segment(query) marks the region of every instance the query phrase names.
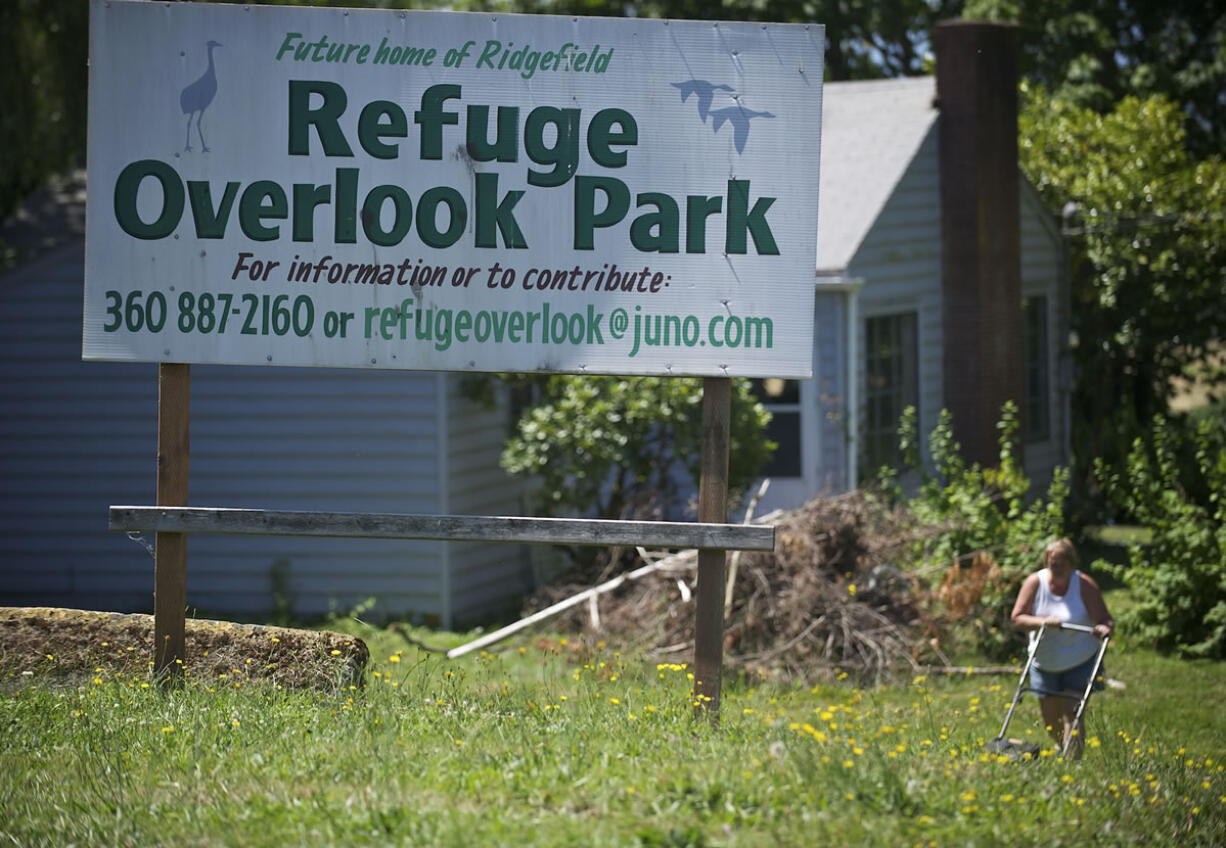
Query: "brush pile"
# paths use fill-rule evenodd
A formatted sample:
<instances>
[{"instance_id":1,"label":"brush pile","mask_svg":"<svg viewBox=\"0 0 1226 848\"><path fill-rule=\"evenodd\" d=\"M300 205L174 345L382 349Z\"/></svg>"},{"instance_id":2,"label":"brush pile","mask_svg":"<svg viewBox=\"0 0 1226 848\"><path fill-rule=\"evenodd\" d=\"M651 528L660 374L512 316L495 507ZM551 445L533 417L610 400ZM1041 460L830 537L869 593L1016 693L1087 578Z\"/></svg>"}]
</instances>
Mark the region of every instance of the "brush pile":
<instances>
[{"instance_id":1,"label":"brush pile","mask_svg":"<svg viewBox=\"0 0 1226 848\"><path fill-rule=\"evenodd\" d=\"M931 611L941 599L902 566L914 544L943 530L918 524L905 511L889 508L857 491L836 497L815 499L799 509L767 517L776 527L776 549L769 553L729 553L728 574L733 583L725 613L725 661L728 666L773 677L814 680L845 674L868 682L934 662L948 664L939 647L938 625ZM689 551L661 560L659 570L599 598L598 637L627 649L642 649L659 660L686 661L693 651L695 551ZM536 600L543 607L589 587L553 586ZM569 613L571 627L594 627L590 607L579 606ZM962 569L954 562L945 576L945 593L960 583Z\"/></svg>"}]
</instances>

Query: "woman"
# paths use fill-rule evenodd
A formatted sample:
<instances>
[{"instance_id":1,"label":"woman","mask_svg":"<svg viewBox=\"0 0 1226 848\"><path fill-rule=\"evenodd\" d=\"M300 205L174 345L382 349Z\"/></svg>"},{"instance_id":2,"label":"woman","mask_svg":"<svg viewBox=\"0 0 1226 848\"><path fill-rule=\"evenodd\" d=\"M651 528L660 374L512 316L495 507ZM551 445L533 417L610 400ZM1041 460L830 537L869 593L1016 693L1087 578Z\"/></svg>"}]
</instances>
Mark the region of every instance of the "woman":
<instances>
[{"instance_id":1,"label":"woman","mask_svg":"<svg viewBox=\"0 0 1226 848\"><path fill-rule=\"evenodd\" d=\"M1060 747L1069 742L1069 734L1076 732L1067 748L1072 758L1080 757L1084 743L1084 716L1077 729L1072 727L1078 703L1093 673L1100 640L1112 634L1115 627L1097 584L1088 576L1078 570L1078 557L1071 541L1066 538L1050 543L1044 551L1044 568L1028 577L1020 589L1012 614L1013 625L1030 631L1031 646L1036 652L1028 686L1039 695L1042 718L1049 732ZM1093 627L1093 634L1059 628L1066 623ZM1044 625L1048 628L1036 650L1037 630ZM1101 681L1096 681L1094 689L1102 689Z\"/></svg>"}]
</instances>

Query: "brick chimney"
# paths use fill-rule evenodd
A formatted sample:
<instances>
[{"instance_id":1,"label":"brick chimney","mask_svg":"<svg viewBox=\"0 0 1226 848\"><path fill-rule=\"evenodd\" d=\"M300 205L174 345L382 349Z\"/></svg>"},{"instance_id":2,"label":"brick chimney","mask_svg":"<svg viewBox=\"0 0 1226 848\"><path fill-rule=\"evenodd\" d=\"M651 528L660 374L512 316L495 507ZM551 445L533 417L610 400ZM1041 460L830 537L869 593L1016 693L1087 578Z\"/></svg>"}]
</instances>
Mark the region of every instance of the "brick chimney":
<instances>
[{"instance_id":1,"label":"brick chimney","mask_svg":"<svg viewBox=\"0 0 1226 848\"><path fill-rule=\"evenodd\" d=\"M953 416L954 431L967 460L993 466L998 457L996 424L1003 404L1011 398L1022 411L1023 383L1017 123L1018 101L1018 31L1015 25L972 21L938 23L933 32L940 127L939 132L941 187L944 358L944 404Z\"/></svg>"}]
</instances>

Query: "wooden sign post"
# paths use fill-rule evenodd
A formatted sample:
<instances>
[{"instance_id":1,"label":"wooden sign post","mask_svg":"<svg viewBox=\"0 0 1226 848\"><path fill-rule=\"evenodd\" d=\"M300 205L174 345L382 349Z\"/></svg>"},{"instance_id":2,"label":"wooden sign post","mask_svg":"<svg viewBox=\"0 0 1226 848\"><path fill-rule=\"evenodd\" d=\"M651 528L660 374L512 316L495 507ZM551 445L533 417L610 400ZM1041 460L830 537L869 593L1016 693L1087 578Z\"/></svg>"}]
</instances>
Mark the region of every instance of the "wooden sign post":
<instances>
[{"instance_id":1,"label":"wooden sign post","mask_svg":"<svg viewBox=\"0 0 1226 848\"><path fill-rule=\"evenodd\" d=\"M699 550L694 699L709 718L719 713L726 550L770 549L769 529L726 526L731 377L805 379L813 375L816 240L825 30L820 24L680 21L269 6L90 0L89 192L82 355L85 360L159 362L158 507L131 517L156 535L154 672L163 680L180 678L185 660L186 540L194 532L253 532L499 541L533 537L546 543L606 545L612 538ZM309 515L188 507L190 364L463 372L704 378L699 530L676 531L660 522L585 521L578 525L494 516L417 516L341 512ZM468 157L442 154L482 135L490 108L531 115ZM208 141L199 125L185 137L181 118L164 109L150 121L148 97L209 108ZM446 67L446 87L431 74L389 75L383 67L392 32L411 33L412 47L396 46L389 61ZM311 62L310 50L344 40L347 49L323 64ZM581 129L587 144L552 144L548 139ZM384 127L417 124L412 140Z\"/></svg>"},{"instance_id":2,"label":"wooden sign post","mask_svg":"<svg viewBox=\"0 0 1226 848\"><path fill-rule=\"evenodd\" d=\"M186 534L179 532L157 532L155 539L154 673L161 682L181 678L185 658ZM164 363L159 365L157 468L157 505L162 506L183 506L187 505L189 473L190 365Z\"/></svg>"},{"instance_id":3,"label":"wooden sign post","mask_svg":"<svg viewBox=\"0 0 1226 848\"><path fill-rule=\"evenodd\" d=\"M721 689L726 553L724 549L702 548L698 554L695 623L694 698L696 711L718 721ZM726 520L729 459L731 379L727 378L705 378L703 387L701 472L699 498L699 523L721 523Z\"/></svg>"}]
</instances>

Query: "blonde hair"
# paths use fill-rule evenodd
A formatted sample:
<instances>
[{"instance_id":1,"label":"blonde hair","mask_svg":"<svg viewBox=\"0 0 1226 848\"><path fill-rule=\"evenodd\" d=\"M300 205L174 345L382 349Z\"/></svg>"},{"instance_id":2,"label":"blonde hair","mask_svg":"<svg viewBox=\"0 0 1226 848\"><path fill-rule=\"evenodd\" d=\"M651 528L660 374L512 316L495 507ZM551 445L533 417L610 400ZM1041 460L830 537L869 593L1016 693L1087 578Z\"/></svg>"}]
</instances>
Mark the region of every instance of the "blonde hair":
<instances>
[{"instance_id":1,"label":"blonde hair","mask_svg":"<svg viewBox=\"0 0 1226 848\"><path fill-rule=\"evenodd\" d=\"M1051 542L1045 547L1044 554L1043 563L1045 567L1049 567L1052 560L1055 556L1060 555L1067 557L1075 569L1079 568L1080 564L1079 557L1071 540L1066 537Z\"/></svg>"}]
</instances>

